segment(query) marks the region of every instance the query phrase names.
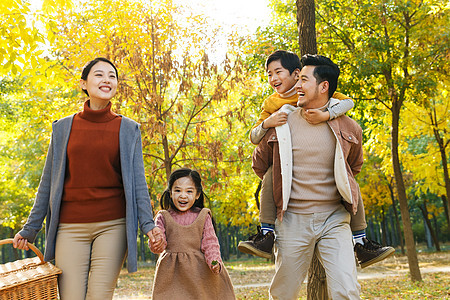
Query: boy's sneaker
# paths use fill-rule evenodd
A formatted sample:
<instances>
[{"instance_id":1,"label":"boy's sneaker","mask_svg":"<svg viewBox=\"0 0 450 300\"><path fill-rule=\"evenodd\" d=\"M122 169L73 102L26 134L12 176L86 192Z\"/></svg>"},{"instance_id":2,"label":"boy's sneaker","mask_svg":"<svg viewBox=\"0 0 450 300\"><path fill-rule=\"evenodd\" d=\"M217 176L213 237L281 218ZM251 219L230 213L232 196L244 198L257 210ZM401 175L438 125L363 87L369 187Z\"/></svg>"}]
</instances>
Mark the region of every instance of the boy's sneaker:
<instances>
[{"instance_id":1,"label":"boy's sneaker","mask_svg":"<svg viewBox=\"0 0 450 300\"><path fill-rule=\"evenodd\" d=\"M274 232L270 231L264 235L262 232L260 226L257 226L258 233L250 237L247 241L243 241L239 242L238 246L238 250L244 253L253 255L269 259L272 257L272 250L274 243L275 235L274 237Z\"/></svg>"},{"instance_id":2,"label":"boy's sneaker","mask_svg":"<svg viewBox=\"0 0 450 300\"><path fill-rule=\"evenodd\" d=\"M382 260L393 254L396 250L392 247L388 246L383 246L373 241L363 238L364 245L357 243L354 247L359 265L364 268Z\"/></svg>"}]
</instances>

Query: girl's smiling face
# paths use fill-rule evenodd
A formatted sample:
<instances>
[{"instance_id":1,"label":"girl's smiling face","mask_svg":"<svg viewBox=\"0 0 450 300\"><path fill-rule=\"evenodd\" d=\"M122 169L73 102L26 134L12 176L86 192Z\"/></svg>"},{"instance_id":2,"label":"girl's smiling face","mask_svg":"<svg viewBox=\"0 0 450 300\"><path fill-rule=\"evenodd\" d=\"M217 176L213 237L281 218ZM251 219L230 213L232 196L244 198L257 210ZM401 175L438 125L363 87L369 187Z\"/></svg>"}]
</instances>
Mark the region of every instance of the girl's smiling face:
<instances>
[{"instance_id":1,"label":"girl's smiling face","mask_svg":"<svg viewBox=\"0 0 450 300\"><path fill-rule=\"evenodd\" d=\"M172 187L171 192L171 197L174 205L179 211L183 212L187 211L194 205L195 201L199 198L200 194L197 190L193 181L190 177L181 177L175 181Z\"/></svg>"}]
</instances>

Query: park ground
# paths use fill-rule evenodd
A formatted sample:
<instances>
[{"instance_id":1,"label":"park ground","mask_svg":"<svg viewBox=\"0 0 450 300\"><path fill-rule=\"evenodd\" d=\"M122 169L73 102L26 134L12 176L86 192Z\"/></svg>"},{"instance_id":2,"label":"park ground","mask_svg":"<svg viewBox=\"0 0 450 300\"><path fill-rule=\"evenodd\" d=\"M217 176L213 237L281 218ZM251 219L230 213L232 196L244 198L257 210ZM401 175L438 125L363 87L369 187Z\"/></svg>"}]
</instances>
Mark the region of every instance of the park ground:
<instances>
[{"instance_id":1,"label":"park ground","mask_svg":"<svg viewBox=\"0 0 450 300\"><path fill-rule=\"evenodd\" d=\"M450 299L450 249L445 251L428 253L424 252L417 253L423 281L415 283L411 281L408 274L409 270L407 262L407 257L397 252L392 256L383 261L363 269L358 268L358 278L361 285L361 299ZM265 259L255 258L242 259L232 260L225 263L235 289L237 299L268 299L268 288L274 272L274 263ZM140 267L138 272L130 274L122 269L114 296L114 300L131 299L150 299L152 285L155 267L151 265ZM306 299L306 284L303 285L298 299Z\"/></svg>"}]
</instances>

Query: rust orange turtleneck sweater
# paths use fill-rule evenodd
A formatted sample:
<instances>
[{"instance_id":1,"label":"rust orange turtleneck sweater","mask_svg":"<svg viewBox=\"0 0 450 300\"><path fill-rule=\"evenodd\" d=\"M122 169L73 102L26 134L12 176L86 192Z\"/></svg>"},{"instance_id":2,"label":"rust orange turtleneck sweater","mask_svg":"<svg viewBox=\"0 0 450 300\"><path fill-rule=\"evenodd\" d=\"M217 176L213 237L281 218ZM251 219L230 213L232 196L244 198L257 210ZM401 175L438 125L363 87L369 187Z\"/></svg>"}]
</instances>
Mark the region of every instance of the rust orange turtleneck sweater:
<instances>
[{"instance_id":1,"label":"rust orange turtleneck sweater","mask_svg":"<svg viewBox=\"0 0 450 300\"><path fill-rule=\"evenodd\" d=\"M125 199L122 181L119 150L119 132L121 121L121 117L111 111L111 103L105 108L101 110L91 110L89 100L84 103L84 110L74 116L72 127L67 148L67 159L65 179L60 216L60 223L86 223L106 221L125 217Z\"/></svg>"}]
</instances>

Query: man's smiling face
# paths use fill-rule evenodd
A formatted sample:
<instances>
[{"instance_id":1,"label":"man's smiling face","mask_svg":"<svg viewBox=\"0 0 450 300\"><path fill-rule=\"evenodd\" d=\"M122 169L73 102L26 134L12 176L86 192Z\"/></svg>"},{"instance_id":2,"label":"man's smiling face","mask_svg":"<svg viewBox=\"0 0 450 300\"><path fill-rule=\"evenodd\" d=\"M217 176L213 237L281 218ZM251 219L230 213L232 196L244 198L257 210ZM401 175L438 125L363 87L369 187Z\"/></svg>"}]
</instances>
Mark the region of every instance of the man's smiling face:
<instances>
[{"instance_id":1,"label":"man's smiling face","mask_svg":"<svg viewBox=\"0 0 450 300\"><path fill-rule=\"evenodd\" d=\"M301 107L305 109L317 108L323 105L323 103L315 103L320 100L319 98L321 95L319 91L324 88L322 86L328 82L324 81L318 84L316 79L314 73L315 66L306 65L308 66L304 66L300 72L300 78L297 82L295 86L298 95L298 99L297 106Z\"/></svg>"}]
</instances>

